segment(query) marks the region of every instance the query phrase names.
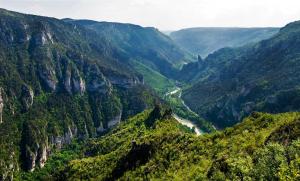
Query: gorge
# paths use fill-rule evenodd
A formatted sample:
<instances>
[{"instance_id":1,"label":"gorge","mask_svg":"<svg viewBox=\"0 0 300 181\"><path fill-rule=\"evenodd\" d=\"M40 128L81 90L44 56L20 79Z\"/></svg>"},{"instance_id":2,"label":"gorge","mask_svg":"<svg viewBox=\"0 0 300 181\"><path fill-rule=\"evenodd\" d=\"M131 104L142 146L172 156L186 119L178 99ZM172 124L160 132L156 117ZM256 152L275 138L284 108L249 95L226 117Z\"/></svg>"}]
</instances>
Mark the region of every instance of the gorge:
<instances>
[{"instance_id":1,"label":"gorge","mask_svg":"<svg viewBox=\"0 0 300 181\"><path fill-rule=\"evenodd\" d=\"M194 28L171 32L169 36L162 33L156 28L125 23L101 22L91 20L66 18L62 19L26 14L0 9L0 180L130 180L134 179L141 180L298 180L300 172L300 130L300 73L300 21L293 22L281 28Z\"/></svg>"}]
</instances>

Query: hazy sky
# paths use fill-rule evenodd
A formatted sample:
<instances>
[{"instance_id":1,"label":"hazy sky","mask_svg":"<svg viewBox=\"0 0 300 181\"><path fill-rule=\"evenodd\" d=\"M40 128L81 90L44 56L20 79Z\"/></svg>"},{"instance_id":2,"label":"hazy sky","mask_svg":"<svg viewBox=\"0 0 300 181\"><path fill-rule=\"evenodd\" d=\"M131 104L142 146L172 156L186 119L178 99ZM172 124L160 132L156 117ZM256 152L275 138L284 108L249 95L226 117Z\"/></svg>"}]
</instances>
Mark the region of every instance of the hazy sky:
<instances>
[{"instance_id":1,"label":"hazy sky","mask_svg":"<svg viewBox=\"0 0 300 181\"><path fill-rule=\"evenodd\" d=\"M174 30L189 27L208 27L223 26L248 27L283 26L291 21L300 20L300 0L0 0L0 7L7 9L26 13L63 18L67 17L81 19L90 19L102 21L127 22L137 24L144 26L153 26L163 30Z\"/></svg>"}]
</instances>

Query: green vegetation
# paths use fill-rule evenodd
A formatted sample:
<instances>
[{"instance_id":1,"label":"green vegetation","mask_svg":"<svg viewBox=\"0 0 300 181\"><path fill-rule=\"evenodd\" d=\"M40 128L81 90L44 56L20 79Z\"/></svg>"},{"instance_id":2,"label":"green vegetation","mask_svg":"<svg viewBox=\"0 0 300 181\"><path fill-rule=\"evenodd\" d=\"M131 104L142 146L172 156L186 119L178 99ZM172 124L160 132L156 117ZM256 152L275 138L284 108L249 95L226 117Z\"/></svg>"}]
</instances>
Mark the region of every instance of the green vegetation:
<instances>
[{"instance_id":1,"label":"green vegetation","mask_svg":"<svg viewBox=\"0 0 300 181\"><path fill-rule=\"evenodd\" d=\"M225 47L240 47L250 43L255 43L260 41L271 37L276 34L279 30L279 28L223 28L219 27L211 28L199 27L201 28L190 28L179 30L180 31L171 32L169 36L173 39L176 43L192 53L198 55L205 57L213 52Z\"/></svg>"},{"instance_id":2,"label":"green vegetation","mask_svg":"<svg viewBox=\"0 0 300 181\"><path fill-rule=\"evenodd\" d=\"M175 85L174 81L173 81L162 75L156 71L138 62L135 62L133 65L137 71L143 75L145 83L147 84L155 90L158 94L159 95L163 96L163 94L164 94L172 89Z\"/></svg>"},{"instance_id":3,"label":"green vegetation","mask_svg":"<svg viewBox=\"0 0 300 181\"><path fill-rule=\"evenodd\" d=\"M180 73L178 68L192 60L189 54L177 47L170 38L164 35L154 28L144 28L136 25L78 20L60 20L52 18L21 14L0 9L0 115L3 121L0 125L0 180L189 180L300 180L300 113L291 111L300 109L300 78L299 63L300 23L296 22L288 25L272 38L258 43L239 48L224 48L209 56L203 61L199 55L198 61L185 65ZM192 129L182 125L174 118L174 114L191 121L207 133L197 136ZM221 128L232 125L243 119L243 122L222 131L216 131L201 116ZM193 83L189 88L167 94L179 84ZM256 113L256 110L264 112L289 112L278 114ZM196 113L190 110L181 99L181 92L185 101ZM160 99L154 91L158 93L164 100Z\"/></svg>"},{"instance_id":4,"label":"green vegetation","mask_svg":"<svg viewBox=\"0 0 300 181\"><path fill-rule=\"evenodd\" d=\"M116 52L117 48L110 45L109 41L100 36L95 32L84 27L52 18L21 14L0 9L0 87L1 105L3 99L3 112L1 112L4 121L0 125L0 181L15 178L23 171L33 170L44 165L49 154L57 151L69 144L74 139L83 140L103 134L120 121L138 113L152 106L158 99L148 87L143 85L142 75L132 68L128 63L120 61L121 52Z\"/></svg>"},{"instance_id":5,"label":"green vegetation","mask_svg":"<svg viewBox=\"0 0 300 181\"><path fill-rule=\"evenodd\" d=\"M199 127L201 130L207 133L215 131L215 130L211 124L199 116L195 113L188 109L183 103L183 101L180 96L182 92L181 89L176 92L177 93L166 95L164 95L164 99L168 104L174 112L177 115L182 118L189 120Z\"/></svg>"},{"instance_id":6,"label":"green vegetation","mask_svg":"<svg viewBox=\"0 0 300 181\"><path fill-rule=\"evenodd\" d=\"M98 36L104 39L109 41L111 45L115 47L118 53L116 58L123 62L128 63L134 67L136 62L139 62L138 70L142 64L144 68L149 68L161 74L166 77L170 78L174 78L182 65L192 61L193 57L187 52L178 47L169 37L160 32L156 28L150 27L142 27L137 25L117 23L103 22L99 22L88 20L72 20L68 19L64 21L83 26L96 32ZM143 76L147 76L148 72L147 74Z\"/></svg>"},{"instance_id":7,"label":"green vegetation","mask_svg":"<svg viewBox=\"0 0 300 181\"><path fill-rule=\"evenodd\" d=\"M49 169L52 164L53 160L51 159L44 168L34 172L30 175L38 175L47 173L49 179L57 178L71 180L89 179L102 180L118 179L123 180L134 179L185 180L255 180L259 179L268 180L295 180L299 179L300 169L300 137L299 126L300 113L287 113L274 115L261 113L254 113L239 124L223 131L201 136L197 136L182 128L179 123L171 117L164 111L159 108L161 114L148 111L139 114L129 119L111 131L106 135L99 138L89 140L80 147L80 156L77 155L77 159L68 159L74 154L65 155L66 159L71 160L57 172L55 168ZM146 126L146 121L151 117L154 121L152 127ZM286 134L279 134L288 128L290 128ZM66 154L66 151L61 154Z\"/></svg>"},{"instance_id":8,"label":"green vegetation","mask_svg":"<svg viewBox=\"0 0 300 181\"><path fill-rule=\"evenodd\" d=\"M281 29L278 34L269 39L250 45L238 48L224 48L208 56L205 60L201 61L201 66L188 75L189 77L184 78L186 73L182 72L183 80L192 80L195 82L190 88L183 91L182 97L185 102L192 110L205 119L212 122L219 128L231 126L239 122L254 111L276 113L300 110L299 103L300 98L299 94L300 80L299 72L300 68L299 57L300 49L298 45L300 42L300 22L293 22ZM185 67L184 71L189 71Z\"/></svg>"}]
</instances>

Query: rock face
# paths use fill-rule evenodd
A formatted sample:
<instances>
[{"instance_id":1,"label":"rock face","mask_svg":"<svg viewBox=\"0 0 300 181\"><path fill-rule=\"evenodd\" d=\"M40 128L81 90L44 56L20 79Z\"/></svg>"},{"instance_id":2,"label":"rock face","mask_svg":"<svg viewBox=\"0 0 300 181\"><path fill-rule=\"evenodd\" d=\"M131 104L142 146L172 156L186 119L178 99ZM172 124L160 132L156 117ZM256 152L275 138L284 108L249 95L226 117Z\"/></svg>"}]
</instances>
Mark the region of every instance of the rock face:
<instances>
[{"instance_id":1,"label":"rock face","mask_svg":"<svg viewBox=\"0 0 300 181\"><path fill-rule=\"evenodd\" d=\"M32 106L34 97L34 93L30 86L24 85L22 87L22 102L24 110L26 111Z\"/></svg>"},{"instance_id":2,"label":"rock face","mask_svg":"<svg viewBox=\"0 0 300 181\"><path fill-rule=\"evenodd\" d=\"M44 136L46 135L43 135L34 142L34 145L30 145L30 141L26 143L25 150L24 149L25 154L25 158L26 168L29 171L34 171L37 167L41 168L44 167L47 160L49 156L53 150L54 149L60 150L63 146L71 143L72 139L76 136L77 136L77 128L75 127L68 126L68 128L64 134L60 136L51 136L49 140L47 139L49 138ZM39 133L38 129L37 131L36 129L37 133Z\"/></svg>"},{"instance_id":3,"label":"rock face","mask_svg":"<svg viewBox=\"0 0 300 181\"><path fill-rule=\"evenodd\" d=\"M122 115L122 110L120 113L111 120L108 122L108 128L110 128L120 123Z\"/></svg>"},{"instance_id":4,"label":"rock face","mask_svg":"<svg viewBox=\"0 0 300 181\"><path fill-rule=\"evenodd\" d=\"M118 77L119 76L110 75L112 76L108 76L108 78L112 85L113 85L123 88L130 88L135 85L139 83L141 83L141 81L137 78L133 77L135 78Z\"/></svg>"},{"instance_id":5,"label":"rock face","mask_svg":"<svg viewBox=\"0 0 300 181\"><path fill-rule=\"evenodd\" d=\"M66 91L70 94L76 94L78 93L82 95L85 92L86 88L85 83L80 74L78 70L79 69L74 68L73 69L69 71L67 70L65 74L64 81L64 86Z\"/></svg>"},{"instance_id":6,"label":"rock face","mask_svg":"<svg viewBox=\"0 0 300 181\"><path fill-rule=\"evenodd\" d=\"M46 66L42 66L39 70L39 75L42 80L47 88L48 90L52 92L56 90L57 85L58 81L56 77L56 74L54 69L48 65L44 65Z\"/></svg>"},{"instance_id":7,"label":"rock face","mask_svg":"<svg viewBox=\"0 0 300 181\"><path fill-rule=\"evenodd\" d=\"M67 132L62 136L51 136L50 141L50 145L52 145L57 149L61 149L63 145L70 144L72 140L77 134L77 129L76 127L72 127L72 129L69 125Z\"/></svg>"},{"instance_id":8,"label":"rock face","mask_svg":"<svg viewBox=\"0 0 300 181\"><path fill-rule=\"evenodd\" d=\"M34 150L29 150L31 149L27 148L28 149L26 153L26 159L27 157L26 163L27 161L27 167L28 171L32 171L31 172L35 170L38 165L40 168L44 167L44 166L46 162L47 161L49 148L47 144L45 145L36 144L35 146L36 146Z\"/></svg>"},{"instance_id":9,"label":"rock face","mask_svg":"<svg viewBox=\"0 0 300 181\"><path fill-rule=\"evenodd\" d=\"M111 87L112 88L110 83L104 76L100 71L98 67L99 66L93 65L89 67L88 74L87 87L87 91L92 92L97 92L103 94L104 94L111 91Z\"/></svg>"},{"instance_id":10,"label":"rock face","mask_svg":"<svg viewBox=\"0 0 300 181\"><path fill-rule=\"evenodd\" d=\"M80 93L82 95L85 91L86 89L84 80L80 77L79 73L77 71L77 75L76 73L75 76L72 77L72 85L74 93Z\"/></svg>"},{"instance_id":11,"label":"rock face","mask_svg":"<svg viewBox=\"0 0 300 181\"><path fill-rule=\"evenodd\" d=\"M3 121L3 117L2 119L3 114L4 100L3 102L2 93L2 88L0 88L0 125Z\"/></svg>"},{"instance_id":12,"label":"rock face","mask_svg":"<svg viewBox=\"0 0 300 181\"><path fill-rule=\"evenodd\" d=\"M42 46L46 44L47 43L53 43L53 39L51 33L49 32L43 31L37 34L33 35L33 42L35 46Z\"/></svg>"}]
</instances>

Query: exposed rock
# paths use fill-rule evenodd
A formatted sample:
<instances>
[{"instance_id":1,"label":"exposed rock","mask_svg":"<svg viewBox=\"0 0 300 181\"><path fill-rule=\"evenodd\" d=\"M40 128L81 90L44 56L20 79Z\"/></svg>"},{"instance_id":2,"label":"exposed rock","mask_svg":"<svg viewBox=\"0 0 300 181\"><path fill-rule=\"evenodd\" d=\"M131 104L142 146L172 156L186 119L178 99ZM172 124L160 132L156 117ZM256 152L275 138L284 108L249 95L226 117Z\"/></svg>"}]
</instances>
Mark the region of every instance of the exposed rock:
<instances>
[{"instance_id":1,"label":"exposed rock","mask_svg":"<svg viewBox=\"0 0 300 181\"><path fill-rule=\"evenodd\" d=\"M0 175L0 180L3 181L13 181L14 179L14 173L19 170L18 165L16 162L15 157L16 156L14 151L12 151L10 156L9 156L8 160L5 160L8 162L3 162L3 160L0 160L0 166L1 170Z\"/></svg>"},{"instance_id":2,"label":"exposed rock","mask_svg":"<svg viewBox=\"0 0 300 181\"><path fill-rule=\"evenodd\" d=\"M64 86L66 91L70 94L72 93L71 80L71 72L70 71L66 71L64 79Z\"/></svg>"},{"instance_id":3,"label":"exposed rock","mask_svg":"<svg viewBox=\"0 0 300 181\"><path fill-rule=\"evenodd\" d=\"M81 95L85 92L86 88L85 83L81 76L80 75L78 70L76 68L74 72L72 75L72 88L74 93L80 93Z\"/></svg>"},{"instance_id":4,"label":"exposed rock","mask_svg":"<svg viewBox=\"0 0 300 181\"><path fill-rule=\"evenodd\" d=\"M35 170L36 164L36 155L38 154L28 151L27 153L29 154L25 156L27 156L27 161L26 159L27 163L28 167L27 166L28 171L33 172Z\"/></svg>"},{"instance_id":5,"label":"exposed rock","mask_svg":"<svg viewBox=\"0 0 300 181\"><path fill-rule=\"evenodd\" d=\"M34 93L30 86L24 85L22 87L22 95L21 97L24 110L26 110L26 111L31 107L33 103Z\"/></svg>"},{"instance_id":6,"label":"exposed rock","mask_svg":"<svg viewBox=\"0 0 300 181\"><path fill-rule=\"evenodd\" d=\"M30 150L30 148L27 148L27 152L26 150L27 156L27 166L29 171L31 172L35 170L36 166L39 166L40 168L44 167L45 164L47 160L48 154L48 146L46 145L40 146L40 144L36 144L36 146L35 151Z\"/></svg>"},{"instance_id":7,"label":"exposed rock","mask_svg":"<svg viewBox=\"0 0 300 181\"><path fill-rule=\"evenodd\" d=\"M140 83L140 80L139 79L134 77L135 78L130 78L123 76L109 75L108 78L112 85L113 85L124 88L130 88L134 86L135 85Z\"/></svg>"},{"instance_id":8,"label":"exposed rock","mask_svg":"<svg viewBox=\"0 0 300 181\"><path fill-rule=\"evenodd\" d=\"M55 91L57 86L58 81L57 80L55 70L51 67L47 65L45 66L41 66L43 67L39 69L39 74L41 78L45 84L48 90L49 89L51 91Z\"/></svg>"},{"instance_id":9,"label":"exposed rock","mask_svg":"<svg viewBox=\"0 0 300 181\"><path fill-rule=\"evenodd\" d=\"M100 133L105 131L104 126L103 128L103 123L101 121L99 127L96 128L97 133Z\"/></svg>"},{"instance_id":10,"label":"exposed rock","mask_svg":"<svg viewBox=\"0 0 300 181\"><path fill-rule=\"evenodd\" d=\"M53 39L51 34L52 33L43 31L41 32L32 36L33 40L35 46L40 46L44 45L48 43L53 43Z\"/></svg>"},{"instance_id":11,"label":"exposed rock","mask_svg":"<svg viewBox=\"0 0 300 181\"><path fill-rule=\"evenodd\" d=\"M44 146L42 146L38 151L38 156L37 154L38 158L37 161L40 168L43 168L47 160L48 154L48 146L46 145Z\"/></svg>"},{"instance_id":12,"label":"exposed rock","mask_svg":"<svg viewBox=\"0 0 300 181\"><path fill-rule=\"evenodd\" d=\"M75 127L71 128L69 125L67 132L62 136L52 136L50 140L50 143L52 146L53 144L56 149L61 149L63 145L70 144L72 140L77 134L77 128Z\"/></svg>"},{"instance_id":13,"label":"exposed rock","mask_svg":"<svg viewBox=\"0 0 300 181\"><path fill-rule=\"evenodd\" d=\"M68 65L69 66L66 71L64 77L64 85L65 89L69 94L73 94L80 93L81 95L85 92L86 86L85 88L85 83L80 74L77 68L72 66Z\"/></svg>"},{"instance_id":14,"label":"exposed rock","mask_svg":"<svg viewBox=\"0 0 300 181\"><path fill-rule=\"evenodd\" d=\"M89 73L88 77L87 90L90 92L96 92L101 93L103 94L111 91L111 85L110 83L104 76L100 71L98 67L95 65L91 65L93 66L89 67L88 73Z\"/></svg>"},{"instance_id":15,"label":"exposed rock","mask_svg":"<svg viewBox=\"0 0 300 181\"><path fill-rule=\"evenodd\" d=\"M122 115L122 111L120 111L120 113L111 120L108 122L108 128L110 128L120 123Z\"/></svg>"},{"instance_id":16,"label":"exposed rock","mask_svg":"<svg viewBox=\"0 0 300 181\"><path fill-rule=\"evenodd\" d=\"M197 61L198 65L198 69L201 70L205 68L206 67L206 63L199 54L198 57L198 63Z\"/></svg>"},{"instance_id":17,"label":"exposed rock","mask_svg":"<svg viewBox=\"0 0 300 181\"><path fill-rule=\"evenodd\" d=\"M0 125L3 121L3 117L2 119L3 114L4 100L3 102L2 93L2 88L0 88Z\"/></svg>"},{"instance_id":18,"label":"exposed rock","mask_svg":"<svg viewBox=\"0 0 300 181\"><path fill-rule=\"evenodd\" d=\"M43 144L36 143L34 147L30 149L28 146L26 149L26 157L27 169L32 172L33 171L35 170L36 166L39 166L40 168L44 167L51 150L50 151L50 147L48 145L48 139L46 139ZM49 143L51 144L49 145L54 145L54 149L61 149L63 145L70 144L75 134L76 135L77 133L77 129L75 128L74 127L73 131L69 125L67 132L63 135L65 136L58 136L54 137L52 136Z\"/></svg>"},{"instance_id":19,"label":"exposed rock","mask_svg":"<svg viewBox=\"0 0 300 181\"><path fill-rule=\"evenodd\" d=\"M86 123L85 122L84 129L84 135L79 136L83 138L88 138L89 136L89 135Z\"/></svg>"}]
</instances>

